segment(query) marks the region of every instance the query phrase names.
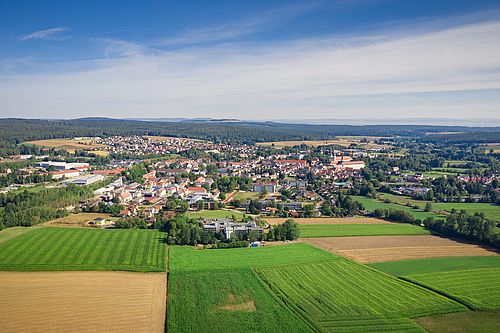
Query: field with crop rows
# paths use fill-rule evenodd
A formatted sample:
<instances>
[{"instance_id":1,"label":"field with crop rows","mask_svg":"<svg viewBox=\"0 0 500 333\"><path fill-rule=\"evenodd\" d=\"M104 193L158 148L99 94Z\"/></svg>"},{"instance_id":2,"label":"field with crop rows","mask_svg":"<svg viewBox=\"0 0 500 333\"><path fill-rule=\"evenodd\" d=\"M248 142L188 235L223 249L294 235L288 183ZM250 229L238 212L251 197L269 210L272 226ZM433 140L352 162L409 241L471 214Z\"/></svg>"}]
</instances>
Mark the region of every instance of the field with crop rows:
<instances>
[{"instance_id":1,"label":"field with crop rows","mask_svg":"<svg viewBox=\"0 0 500 333\"><path fill-rule=\"evenodd\" d=\"M388 224L332 224L328 225L324 224L320 225L314 225L310 224L306 225L300 225L300 236L304 238L327 237L358 236L370 236L393 235L425 235L430 233L422 227L409 224L395 223L390 223Z\"/></svg>"},{"instance_id":2,"label":"field with crop rows","mask_svg":"<svg viewBox=\"0 0 500 333\"><path fill-rule=\"evenodd\" d=\"M462 270L432 273L414 274L403 277L408 280L437 291L459 301L473 309L477 310L500 311L500 268L486 268L482 269Z\"/></svg>"},{"instance_id":3,"label":"field with crop rows","mask_svg":"<svg viewBox=\"0 0 500 333\"><path fill-rule=\"evenodd\" d=\"M165 271L165 251L164 234L155 230L107 230L76 228L54 228L40 228L0 244L0 270L20 271L95 270L155 271Z\"/></svg>"},{"instance_id":4,"label":"field with crop rows","mask_svg":"<svg viewBox=\"0 0 500 333\"><path fill-rule=\"evenodd\" d=\"M197 250L191 247L172 246L169 253L168 324L168 332L175 332L312 332L308 325L296 314L280 302L268 289L253 271L251 267L266 267L285 264L315 262L331 259L334 255L305 244L291 244L274 247L226 249L214 250Z\"/></svg>"},{"instance_id":5,"label":"field with crop rows","mask_svg":"<svg viewBox=\"0 0 500 333\"><path fill-rule=\"evenodd\" d=\"M463 306L451 300L412 284L396 279L367 267L342 259L333 260L303 265L293 265L267 268L257 268L256 271L278 296L291 308L302 316L312 327L321 332L377 332L381 331L402 332L420 332L424 331L408 318L440 313L446 313L466 310Z\"/></svg>"}]
</instances>

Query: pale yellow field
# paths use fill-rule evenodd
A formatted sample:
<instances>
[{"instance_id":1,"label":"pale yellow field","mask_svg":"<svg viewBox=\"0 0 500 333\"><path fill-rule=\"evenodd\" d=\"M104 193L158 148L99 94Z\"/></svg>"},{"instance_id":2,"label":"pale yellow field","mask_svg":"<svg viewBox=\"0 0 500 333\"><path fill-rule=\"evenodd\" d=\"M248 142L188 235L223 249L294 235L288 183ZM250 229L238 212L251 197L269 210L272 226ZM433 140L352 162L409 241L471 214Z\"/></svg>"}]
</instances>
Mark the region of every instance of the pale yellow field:
<instances>
[{"instance_id":1,"label":"pale yellow field","mask_svg":"<svg viewBox=\"0 0 500 333\"><path fill-rule=\"evenodd\" d=\"M190 140L198 142L206 142L203 140L187 138L176 137L162 136L143 136L151 140L156 141L164 141L173 139L182 140Z\"/></svg>"},{"instance_id":2,"label":"pale yellow field","mask_svg":"<svg viewBox=\"0 0 500 333\"><path fill-rule=\"evenodd\" d=\"M23 332L53 333L65 332L164 332L164 327L166 308L166 273L98 272L0 272L0 333Z\"/></svg>"},{"instance_id":3,"label":"pale yellow field","mask_svg":"<svg viewBox=\"0 0 500 333\"><path fill-rule=\"evenodd\" d=\"M315 147L327 145L338 145L344 147L348 147L352 144L358 145L365 148L370 149L389 149L392 147L389 145L382 145L374 143L374 141L382 138L383 137L363 136L340 136L335 139L329 140L316 140L294 141L286 141L264 142L257 143L257 145L264 146L270 146L274 145L276 148L291 147L299 145L306 145L311 147Z\"/></svg>"},{"instance_id":4,"label":"pale yellow field","mask_svg":"<svg viewBox=\"0 0 500 333\"><path fill-rule=\"evenodd\" d=\"M43 223L44 226L61 227L67 226L68 227L83 227L88 226L87 223L97 218L114 219L118 219L114 217L109 214L103 213L80 213L78 214L71 214L65 217L53 220Z\"/></svg>"},{"instance_id":5,"label":"pale yellow field","mask_svg":"<svg viewBox=\"0 0 500 333\"><path fill-rule=\"evenodd\" d=\"M355 217L338 218L332 217L322 217L320 218L294 218L293 220L299 224L391 224L391 222L375 218ZM282 224L290 218L264 218L264 220L271 225Z\"/></svg>"},{"instance_id":6,"label":"pale yellow field","mask_svg":"<svg viewBox=\"0 0 500 333\"><path fill-rule=\"evenodd\" d=\"M462 256L494 256L499 254L488 248L473 244L459 242L446 238L430 235L414 235L412 236L373 236L339 237L311 238L303 239L306 242L326 250L346 257L362 263L366 263L415 259L426 258L447 257Z\"/></svg>"},{"instance_id":7,"label":"pale yellow field","mask_svg":"<svg viewBox=\"0 0 500 333\"><path fill-rule=\"evenodd\" d=\"M103 148L106 146L99 144L97 144L88 139L82 139L78 140L74 139L48 139L46 140L39 140L24 142L26 143L48 148L52 148L61 149L74 153L75 150L86 150L98 148Z\"/></svg>"}]
</instances>

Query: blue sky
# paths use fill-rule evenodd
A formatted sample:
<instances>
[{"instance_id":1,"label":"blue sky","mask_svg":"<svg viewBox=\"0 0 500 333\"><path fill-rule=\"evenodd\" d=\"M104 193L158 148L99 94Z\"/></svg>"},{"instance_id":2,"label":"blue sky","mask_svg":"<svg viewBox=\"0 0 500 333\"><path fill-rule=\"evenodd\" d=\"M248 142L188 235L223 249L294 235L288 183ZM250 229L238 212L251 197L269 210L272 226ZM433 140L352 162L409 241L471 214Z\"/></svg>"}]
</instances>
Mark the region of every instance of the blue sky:
<instances>
[{"instance_id":1,"label":"blue sky","mask_svg":"<svg viewBox=\"0 0 500 333\"><path fill-rule=\"evenodd\" d=\"M446 117L457 118L500 117L500 1L393 1L389 0L293 1L116 1L79 0L49 1L0 0L0 117L55 118L70 118L90 116L127 117L231 117L243 119L282 119Z\"/></svg>"}]
</instances>

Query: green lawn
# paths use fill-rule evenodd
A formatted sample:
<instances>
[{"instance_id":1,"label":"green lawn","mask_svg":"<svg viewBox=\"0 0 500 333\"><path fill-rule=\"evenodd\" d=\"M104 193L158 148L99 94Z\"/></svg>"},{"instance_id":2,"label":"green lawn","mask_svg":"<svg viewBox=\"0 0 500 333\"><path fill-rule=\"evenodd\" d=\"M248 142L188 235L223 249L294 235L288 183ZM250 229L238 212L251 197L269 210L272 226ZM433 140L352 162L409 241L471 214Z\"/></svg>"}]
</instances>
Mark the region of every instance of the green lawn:
<instances>
[{"instance_id":1,"label":"green lawn","mask_svg":"<svg viewBox=\"0 0 500 333\"><path fill-rule=\"evenodd\" d=\"M417 274L408 275L403 277L405 279L437 291L454 299L458 300L462 303L475 310L500 311L500 268L486 268L482 269L460 270L441 272Z\"/></svg>"},{"instance_id":2,"label":"green lawn","mask_svg":"<svg viewBox=\"0 0 500 333\"><path fill-rule=\"evenodd\" d=\"M35 230L34 228L30 227L12 227L0 231L0 243L2 243L21 235L27 232Z\"/></svg>"},{"instance_id":3,"label":"green lawn","mask_svg":"<svg viewBox=\"0 0 500 333\"><path fill-rule=\"evenodd\" d=\"M451 300L420 287L378 272L367 267L341 258L333 260L301 265L294 264L286 266L263 268L255 269L258 273L276 294L292 309L298 313L313 327L319 332L425 332L408 318L432 314L453 312L466 310L463 306Z\"/></svg>"},{"instance_id":4,"label":"green lawn","mask_svg":"<svg viewBox=\"0 0 500 333\"><path fill-rule=\"evenodd\" d=\"M238 219L242 219L245 214L241 212L236 211L222 210L201 210L203 211L191 212L187 212L185 215L191 218L205 218L209 219L226 218L231 218L234 216Z\"/></svg>"},{"instance_id":5,"label":"green lawn","mask_svg":"<svg viewBox=\"0 0 500 333\"><path fill-rule=\"evenodd\" d=\"M192 247L175 246L170 248L169 257L168 318L168 332L214 332L218 333L231 332L312 332L308 325L274 296L256 275L252 268L279 265L295 262L304 263L331 259L334 255L305 244L292 244L284 246L253 248L221 249L196 250Z\"/></svg>"},{"instance_id":6,"label":"green lawn","mask_svg":"<svg viewBox=\"0 0 500 333\"><path fill-rule=\"evenodd\" d=\"M258 199L260 193L258 192L254 192L248 191L244 192L238 191L233 197L234 200L238 200L245 201L248 199L252 200L253 199Z\"/></svg>"},{"instance_id":7,"label":"green lawn","mask_svg":"<svg viewBox=\"0 0 500 333\"><path fill-rule=\"evenodd\" d=\"M491 312L487 312L467 311L469 312L464 312L424 317L415 319L415 322L430 333L468 333L472 332L485 333L495 333L500 332L500 313Z\"/></svg>"},{"instance_id":8,"label":"green lawn","mask_svg":"<svg viewBox=\"0 0 500 333\"><path fill-rule=\"evenodd\" d=\"M370 236L393 235L422 235L429 234L429 231L419 226L409 224L395 223L389 224L336 224L328 225L324 224L320 225L306 224L299 226L300 230L300 236L304 238L329 237L358 236Z\"/></svg>"},{"instance_id":9,"label":"green lawn","mask_svg":"<svg viewBox=\"0 0 500 333\"><path fill-rule=\"evenodd\" d=\"M421 209L416 209L409 207L392 203L387 203L374 199L362 196L351 196L354 200L359 202L363 204L365 208L369 211L373 211L378 208L386 209L401 210L408 212L412 216L417 219L423 220L429 217L437 218L441 216L433 212L426 212Z\"/></svg>"},{"instance_id":10,"label":"green lawn","mask_svg":"<svg viewBox=\"0 0 500 333\"><path fill-rule=\"evenodd\" d=\"M0 244L0 270L19 271L57 271L80 270L114 270L137 271L165 271L165 252L164 233L154 230L113 230L70 228L40 228L30 232L26 233Z\"/></svg>"},{"instance_id":11,"label":"green lawn","mask_svg":"<svg viewBox=\"0 0 500 333\"><path fill-rule=\"evenodd\" d=\"M439 258L432 258L408 260L375 263L369 264L369 266L393 275L398 276L427 273L443 272L447 271L464 270L483 268L500 268L500 256L485 256L483 257L461 257Z\"/></svg>"}]
</instances>

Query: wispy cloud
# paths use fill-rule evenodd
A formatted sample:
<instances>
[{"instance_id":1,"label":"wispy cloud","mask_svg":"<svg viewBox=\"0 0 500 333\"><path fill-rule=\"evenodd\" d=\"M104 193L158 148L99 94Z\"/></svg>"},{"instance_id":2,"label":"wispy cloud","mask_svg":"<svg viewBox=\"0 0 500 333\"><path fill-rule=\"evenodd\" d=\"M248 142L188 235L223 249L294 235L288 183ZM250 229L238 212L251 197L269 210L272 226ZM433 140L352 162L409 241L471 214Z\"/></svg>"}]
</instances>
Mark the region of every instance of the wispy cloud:
<instances>
[{"instance_id":1,"label":"wispy cloud","mask_svg":"<svg viewBox=\"0 0 500 333\"><path fill-rule=\"evenodd\" d=\"M320 1L312 1L305 4L291 6L270 10L251 17L240 20L236 22L228 22L201 27L187 30L177 35L160 40L157 44L167 46L206 43L230 40L243 36L247 36L274 26L280 25L289 20L308 12L319 8Z\"/></svg>"},{"instance_id":2,"label":"wispy cloud","mask_svg":"<svg viewBox=\"0 0 500 333\"><path fill-rule=\"evenodd\" d=\"M468 117L497 117L500 106L500 34L500 19L436 29L402 31L397 25L389 32L345 37L315 38L270 44L249 43L243 44L227 44L191 47L150 54L139 45L107 41L117 49L109 51L109 56L117 53L120 57L104 59L95 64L87 63L76 69L65 64L48 74L8 75L0 76L0 116L65 116L102 115L122 117L143 115L149 117L211 116L216 117L236 117L245 119L294 118L377 117L380 113L387 117Z\"/></svg>"},{"instance_id":3,"label":"wispy cloud","mask_svg":"<svg viewBox=\"0 0 500 333\"><path fill-rule=\"evenodd\" d=\"M61 33L68 30L68 28L64 27L55 27L57 28L53 28L35 31L31 33L24 35L18 36L17 40L23 41L37 39L46 39L57 40L66 38L68 37L64 37L60 36L60 32Z\"/></svg>"}]
</instances>

